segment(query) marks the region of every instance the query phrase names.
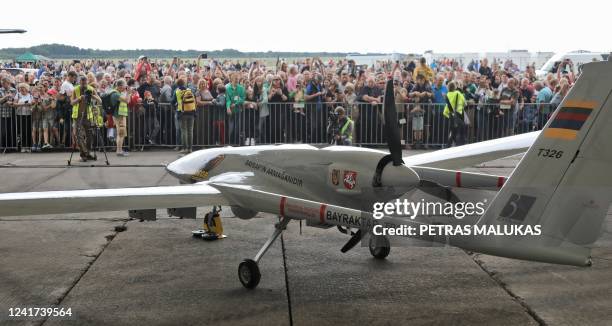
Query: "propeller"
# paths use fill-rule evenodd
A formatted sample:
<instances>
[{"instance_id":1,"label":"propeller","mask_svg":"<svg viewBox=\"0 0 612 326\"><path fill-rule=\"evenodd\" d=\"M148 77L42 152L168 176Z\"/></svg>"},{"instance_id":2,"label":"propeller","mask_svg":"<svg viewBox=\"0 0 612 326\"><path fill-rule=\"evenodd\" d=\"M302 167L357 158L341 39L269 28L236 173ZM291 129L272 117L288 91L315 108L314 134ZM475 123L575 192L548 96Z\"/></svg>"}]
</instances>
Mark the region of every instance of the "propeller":
<instances>
[{"instance_id":1,"label":"propeller","mask_svg":"<svg viewBox=\"0 0 612 326\"><path fill-rule=\"evenodd\" d=\"M0 34L6 34L21 33L25 33L26 31L27 30L19 29L0 29Z\"/></svg>"},{"instance_id":2,"label":"propeller","mask_svg":"<svg viewBox=\"0 0 612 326\"><path fill-rule=\"evenodd\" d=\"M382 178L383 172L389 163L392 163L394 167L404 165L402 158L402 151L400 131L398 121L398 117L395 102L393 80L389 79L386 84L384 96L384 119L385 121L384 130L390 154L385 156L378 162L372 183L374 187L379 187L383 186ZM417 173L418 181L413 185L424 192L441 199L452 202L458 202L459 198L454 194L450 188L432 181L421 179ZM413 183L416 181L403 178L406 183Z\"/></svg>"},{"instance_id":3,"label":"propeller","mask_svg":"<svg viewBox=\"0 0 612 326\"><path fill-rule=\"evenodd\" d=\"M415 171L409 167L405 166L402 157L402 150L397 112L395 103L393 79L389 79L386 84L384 96L384 131L390 154L381 158L377 164L372 182L372 187L380 187L384 186L382 180L383 172L390 162L393 166L391 170L387 171L387 180L400 180L401 186L412 185L423 192L450 202L456 202L460 199L454 194L450 188L428 180L421 179ZM350 233L351 237L345 245L341 248L341 252L345 253L355 247L361 240L363 236L363 232L360 228L356 233ZM348 230L338 227L341 232L349 234Z\"/></svg>"},{"instance_id":4,"label":"propeller","mask_svg":"<svg viewBox=\"0 0 612 326\"><path fill-rule=\"evenodd\" d=\"M347 252L353 248L360 242L363 236L362 230L360 228L348 241L341 249L342 254Z\"/></svg>"},{"instance_id":5,"label":"propeller","mask_svg":"<svg viewBox=\"0 0 612 326\"><path fill-rule=\"evenodd\" d=\"M398 124L397 113L395 104L393 80L389 79L386 84L384 96L384 109L385 131L386 139L394 167L404 164L402 157L402 150L400 136L400 132Z\"/></svg>"}]
</instances>

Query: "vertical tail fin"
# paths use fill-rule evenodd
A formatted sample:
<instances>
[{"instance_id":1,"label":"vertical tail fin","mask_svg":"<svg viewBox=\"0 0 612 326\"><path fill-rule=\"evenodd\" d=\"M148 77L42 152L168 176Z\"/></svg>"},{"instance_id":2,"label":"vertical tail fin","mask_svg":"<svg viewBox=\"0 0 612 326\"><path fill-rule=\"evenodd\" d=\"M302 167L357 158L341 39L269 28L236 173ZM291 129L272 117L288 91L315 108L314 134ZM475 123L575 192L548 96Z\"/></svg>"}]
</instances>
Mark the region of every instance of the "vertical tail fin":
<instances>
[{"instance_id":1,"label":"vertical tail fin","mask_svg":"<svg viewBox=\"0 0 612 326\"><path fill-rule=\"evenodd\" d=\"M541 225L542 235L535 236L490 237L479 239L466 246L474 250L507 257L574 265L590 265L590 245L596 241L602 232L602 225L612 199L612 101L610 97L612 90L612 63L598 62L584 65L582 74L551 118L535 142L528 151L478 223L480 225Z\"/></svg>"}]
</instances>

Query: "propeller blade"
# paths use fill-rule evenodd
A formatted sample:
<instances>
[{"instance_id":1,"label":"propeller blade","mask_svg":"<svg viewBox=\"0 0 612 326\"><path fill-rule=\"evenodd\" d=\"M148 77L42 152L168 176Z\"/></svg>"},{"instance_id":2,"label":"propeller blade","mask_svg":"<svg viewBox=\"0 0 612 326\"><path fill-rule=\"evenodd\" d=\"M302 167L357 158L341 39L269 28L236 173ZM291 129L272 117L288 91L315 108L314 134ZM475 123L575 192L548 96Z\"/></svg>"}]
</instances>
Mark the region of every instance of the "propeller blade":
<instances>
[{"instance_id":1,"label":"propeller blade","mask_svg":"<svg viewBox=\"0 0 612 326\"><path fill-rule=\"evenodd\" d=\"M349 240L341 249L341 253L345 253L350 250L361 241L362 237L362 231L360 228Z\"/></svg>"},{"instance_id":2,"label":"propeller blade","mask_svg":"<svg viewBox=\"0 0 612 326\"><path fill-rule=\"evenodd\" d=\"M0 34L6 34L21 33L25 33L26 31L27 30L19 29L0 29Z\"/></svg>"},{"instance_id":3,"label":"propeller blade","mask_svg":"<svg viewBox=\"0 0 612 326\"><path fill-rule=\"evenodd\" d=\"M460 200L451 189L450 187L443 186L435 182L421 179L419 184L418 189L428 194L446 201L454 203L459 202Z\"/></svg>"},{"instance_id":4,"label":"propeller blade","mask_svg":"<svg viewBox=\"0 0 612 326\"><path fill-rule=\"evenodd\" d=\"M404 164L402 157L402 152L399 127L398 126L398 118L395 104L393 80L389 79L386 85L384 97L384 105L385 133L387 142L393 161L393 166L398 166Z\"/></svg>"},{"instance_id":5,"label":"propeller blade","mask_svg":"<svg viewBox=\"0 0 612 326\"><path fill-rule=\"evenodd\" d=\"M342 233L344 234L348 234L352 236L355 235L355 231L354 233L350 228L339 225L337 225L337 229Z\"/></svg>"}]
</instances>

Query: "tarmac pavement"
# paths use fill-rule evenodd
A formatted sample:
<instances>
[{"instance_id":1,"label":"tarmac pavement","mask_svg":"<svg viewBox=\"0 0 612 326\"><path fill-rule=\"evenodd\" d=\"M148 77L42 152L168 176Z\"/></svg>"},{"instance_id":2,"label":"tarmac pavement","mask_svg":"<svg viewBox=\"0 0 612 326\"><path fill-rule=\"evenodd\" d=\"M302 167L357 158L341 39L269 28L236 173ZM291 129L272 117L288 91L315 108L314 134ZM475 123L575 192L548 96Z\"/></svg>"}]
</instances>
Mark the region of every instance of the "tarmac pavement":
<instances>
[{"instance_id":1,"label":"tarmac pavement","mask_svg":"<svg viewBox=\"0 0 612 326\"><path fill-rule=\"evenodd\" d=\"M126 212L117 212L0 218L0 325L290 325L347 325L358 324L383 325L611 325L612 316L612 235L607 231L594 250L594 264L590 269L528 262L467 253L456 248L434 247L395 247L386 261L377 261L371 257L367 248L358 246L345 255L339 250L349 238L333 229L300 228L299 222L291 222L281 240L275 243L260 262L262 278L257 290L244 290L237 278L237 265L245 258L252 258L273 230L276 217L264 214L252 220L224 218L224 228L228 238L213 243L191 238L191 230L198 228L203 220L167 218L164 210L159 210L156 222L129 220ZM72 167L66 167L67 153L19 154L0 154L0 192L57 190L167 185L178 183L163 170L163 165L177 158L175 151L133 153L125 159L110 155L111 167L102 161L94 162L95 167L76 162ZM71 307L72 317L9 321L8 312L10 307ZM508 176L519 156L465 169ZM606 230L612 230L612 219L609 215ZM228 208L221 215L231 217Z\"/></svg>"}]
</instances>

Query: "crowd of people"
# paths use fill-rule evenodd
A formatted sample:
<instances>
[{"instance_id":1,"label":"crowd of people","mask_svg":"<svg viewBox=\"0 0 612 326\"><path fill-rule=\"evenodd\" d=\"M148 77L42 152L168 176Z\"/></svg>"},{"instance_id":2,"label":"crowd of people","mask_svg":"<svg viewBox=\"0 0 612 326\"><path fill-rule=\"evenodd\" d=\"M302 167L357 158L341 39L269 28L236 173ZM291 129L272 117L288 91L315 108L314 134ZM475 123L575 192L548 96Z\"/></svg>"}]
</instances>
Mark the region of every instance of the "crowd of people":
<instances>
[{"instance_id":1,"label":"crowd of people","mask_svg":"<svg viewBox=\"0 0 612 326\"><path fill-rule=\"evenodd\" d=\"M564 62L565 68L538 80L533 65L522 71L510 61L489 63L487 59L471 63L465 68L453 59L433 61L378 62L372 66L358 65L353 61L312 58L271 62L235 60L214 60L202 55L196 60L151 60L143 56L135 60L110 61L105 60L60 61L21 65L39 69L34 73L9 74L7 68L16 67L17 63L4 63L0 69L0 148L35 152L52 148L74 147L79 149L82 161L92 159L90 152L94 143L114 144L118 156L129 155L125 149L140 145L170 145L184 153L192 152L194 146L235 145L294 142L377 145L384 142L382 107L385 82L392 77L399 123L408 147L449 146L541 129L552 112L565 96L576 79L571 61Z\"/></svg>"}]
</instances>

